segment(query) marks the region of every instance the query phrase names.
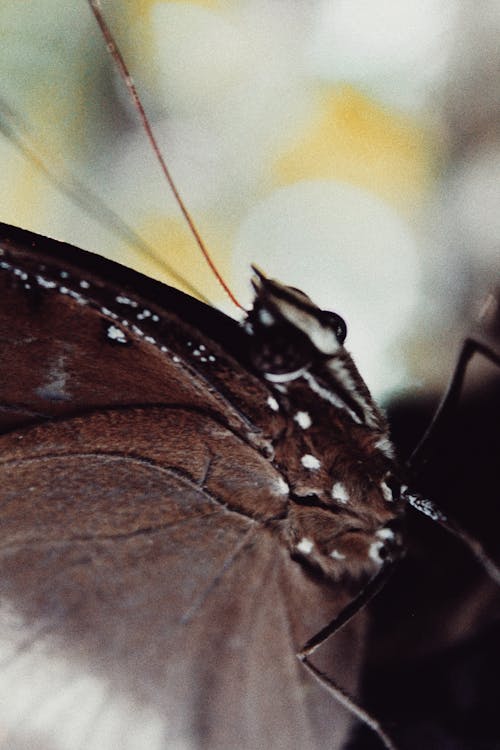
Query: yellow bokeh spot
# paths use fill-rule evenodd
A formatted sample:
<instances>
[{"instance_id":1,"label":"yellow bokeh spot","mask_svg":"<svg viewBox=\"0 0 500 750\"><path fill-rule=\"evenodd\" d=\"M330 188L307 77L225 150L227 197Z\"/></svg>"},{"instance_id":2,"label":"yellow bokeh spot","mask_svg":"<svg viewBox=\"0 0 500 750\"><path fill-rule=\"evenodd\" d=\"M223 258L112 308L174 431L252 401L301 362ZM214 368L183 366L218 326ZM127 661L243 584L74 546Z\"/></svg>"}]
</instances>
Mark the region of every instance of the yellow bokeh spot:
<instances>
[{"instance_id":1,"label":"yellow bokeh spot","mask_svg":"<svg viewBox=\"0 0 500 750\"><path fill-rule=\"evenodd\" d=\"M129 20L137 20L137 18L146 16L155 5L175 3L177 4L194 5L209 9L217 10L226 5L229 0L138 0L128 0L125 6Z\"/></svg>"},{"instance_id":2,"label":"yellow bokeh spot","mask_svg":"<svg viewBox=\"0 0 500 750\"><path fill-rule=\"evenodd\" d=\"M418 209L431 181L435 156L432 139L423 129L406 117L389 111L352 87L342 86L321 97L316 110L302 132L273 163L273 174L279 185L285 185L304 179L334 179L357 185L377 195L408 216Z\"/></svg>"},{"instance_id":3,"label":"yellow bokeh spot","mask_svg":"<svg viewBox=\"0 0 500 750\"><path fill-rule=\"evenodd\" d=\"M184 220L157 215L151 215L141 222L138 232L152 250L152 255L139 249L130 251L122 261L141 270L142 273L155 277L192 295L209 300L213 305L224 299L224 293L208 266ZM229 232L227 227L216 227L212 218L203 221L203 217L199 217L199 227L219 271L230 285L230 249L228 241Z\"/></svg>"}]
</instances>

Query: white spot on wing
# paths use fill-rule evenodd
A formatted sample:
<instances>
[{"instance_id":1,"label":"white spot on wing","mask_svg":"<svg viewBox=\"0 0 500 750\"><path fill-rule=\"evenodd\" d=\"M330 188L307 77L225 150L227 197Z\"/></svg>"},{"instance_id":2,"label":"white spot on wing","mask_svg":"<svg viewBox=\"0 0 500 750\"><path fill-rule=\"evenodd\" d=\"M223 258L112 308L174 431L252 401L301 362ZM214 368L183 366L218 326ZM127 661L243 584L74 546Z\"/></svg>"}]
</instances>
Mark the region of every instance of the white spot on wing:
<instances>
[{"instance_id":1,"label":"white spot on wing","mask_svg":"<svg viewBox=\"0 0 500 750\"><path fill-rule=\"evenodd\" d=\"M101 307L101 312L108 317L109 317L113 319L118 319L118 315L106 307Z\"/></svg>"},{"instance_id":2,"label":"white spot on wing","mask_svg":"<svg viewBox=\"0 0 500 750\"><path fill-rule=\"evenodd\" d=\"M79 293L75 291L70 289L68 293L68 295L74 299L79 303L82 304L86 304L86 301L84 297Z\"/></svg>"},{"instance_id":3,"label":"white spot on wing","mask_svg":"<svg viewBox=\"0 0 500 750\"><path fill-rule=\"evenodd\" d=\"M339 560L344 560L346 557L343 553L339 552L336 548L330 552L330 556L332 559Z\"/></svg>"},{"instance_id":4,"label":"white spot on wing","mask_svg":"<svg viewBox=\"0 0 500 750\"><path fill-rule=\"evenodd\" d=\"M304 454L301 458L301 462L304 467L310 470L316 470L320 468L321 464L318 458L310 454Z\"/></svg>"},{"instance_id":5,"label":"white spot on wing","mask_svg":"<svg viewBox=\"0 0 500 750\"><path fill-rule=\"evenodd\" d=\"M368 554L369 558L375 562L375 563L380 564L383 562L383 558L381 557L380 552L384 547L384 543L380 541L375 541L370 544Z\"/></svg>"},{"instance_id":6,"label":"white spot on wing","mask_svg":"<svg viewBox=\"0 0 500 750\"><path fill-rule=\"evenodd\" d=\"M333 486L331 492L332 499L342 504L348 503L349 498L349 494L345 486L342 482L336 482Z\"/></svg>"},{"instance_id":7,"label":"white spot on wing","mask_svg":"<svg viewBox=\"0 0 500 750\"><path fill-rule=\"evenodd\" d=\"M288 495L289 493L289 486L281 476L278 479L277 483L278 487L278 493L281 495Z\"/></svg>"},{"instance_id":8,"label":"white spot on wing","mask_svg":"<svg viewBox=\"0 0 500 750\"><path fill-rule=\"evenodd\" d=\"M380 484L380 488L382 492L385 501L389 502L393 502L394 500L393 494L390 488L386 483L387 482L382 481Z\"/></svg>"},{"instance_id":9,"label":"white spot on wing","mask_svg":"<svg viewBox=\"0 0 500 750\"><path fill-rule=\"evenodd\" d=\"M137 302L124 295L119 295L115 298L118 303L130 306L134 308L137 308L138 304Z\"/></svg>"},{"instance_id":10,"label":"white spot on wing","mask_svg":"<svg viewBox=\"0 0 500 750\"><path fill-rule=\"evenodd\" d=\"M277 401L273 396L269 396L267 399L267 405L274 411L278 411L279 409L279 405Z\"/></svg>"},{"instance_id":11,"label":"white spot on wing","mask_svg":"<svg viewBox=\"0 0 500 750\"><path fill-rule=\"evenodd\" d=\"M123 344L127 343L127 338L124 332L118 327L113 325L109 325L107 329L107 337L111 340Z\"/></svg>"},{"instance_id":12,"label":"white spot on wing","mask_svg":"<svg viewBox=\"0 0 500 750\"><path fill-rule=\"evenodd\" d=\"M303 537L297 545L297 550L305 555L310 554L314 547L314 543L309 538Z\"/></svg>"},{"instance_id":13,"label":"white spot on wing","mask_svg":"<svg viewBox=\"0 0 500 750\"><path fill-rule=\"evenodd\" d=\"M49 289L53 289L57 286L56 282L47 279L40 275L36 275L36 280L39 286L43 288Z\"/></svg>"},{"instance_id":14,"label":"white spot on wing","mask_svg":"<svg viewBox=\"0 0 500 750\"><path fill-rule=\"evenodd\" d=\"M303 430L307 429L311 426L312 422L309 413L304 411L300 411L295 414L294 419L297 423Z\"/></svg>"}]
</instances>

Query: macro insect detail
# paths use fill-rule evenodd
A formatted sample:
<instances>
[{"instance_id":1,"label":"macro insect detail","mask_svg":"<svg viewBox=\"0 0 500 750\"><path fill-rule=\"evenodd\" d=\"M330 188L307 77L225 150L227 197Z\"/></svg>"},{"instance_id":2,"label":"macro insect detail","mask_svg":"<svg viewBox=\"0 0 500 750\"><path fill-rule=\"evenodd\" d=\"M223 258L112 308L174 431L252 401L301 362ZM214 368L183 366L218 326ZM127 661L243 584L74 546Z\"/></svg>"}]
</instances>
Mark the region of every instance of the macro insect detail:
<instances>
[{"instance_id":1,"label":"macro insect detail","mask_svg":"<svg viewBox=\"0 0 500 750\"><path fill-rule=\"evenodd\" d=\"M15 652L29 642L26 674L19 675L16 689L27 696L41 668L62 662L71 673L81 658L87 678L103 682L99 689L146 703L158 726L157 748L188 742L201 747L256 747L263 742L287 742L292 747L318 747L333 738L340 748L351 719L338 708L331 712L332 697L296 657L307 640L343 612L351 600L350 586L371 579L399 546L398 532L390 527L402 506L391 494L386 426L343 347L346 326L338 316L318 310L303 294L257 275L256 305L243 327L191 298L102 259L7 226L2 227L2 360L7 364L2 389L1 471L4 542L2 557L2 595L16 624L13 634L4 615L3 634ZM323 649L319 664L335 661L353 693L359 658L349 645L364 626L362 617ZM273 725L248 720L248 710L264 713L272 694ZM31 738L32 725L8 725L12 737ZM148 652L131 646L137 638L149 644ZM214 657L200 659L199 649L209 647ZM136 732L144 732L144 719L138 716ZM15 700L5 695L6 704L15 712ZM291 346L295 356L290 363L285 353ZM279 684L279 697L272 692L275 679Z\"/></svg>"},{"instance_id":2,"label":"macro insect detail","mask_svg":"<svg viewBox=\"0 0 500 750\"><path fill-rule=\"evenodd\" d=\"M317 307L304 293L253 270L254 304L240 324L187 295L85 251L6 225L0 225L0 498L2 537L0 556L0 747L29 750L220 750L274 748L292 750L341 750L348 746L356 716L371 732L373 742L392 750L396 746L358 694L370 620L365 606L382 586L407 548L406 525L415 513L447 528L467 544L497 584L499 570L480 545L428 499L407 486L427 456L423 447L405 468L397 462L386 418L372 398L345 346L347 327L340 315ZM439 431L458 399L467 362L476 351L500 364L498 339L493 335L469 340L435 427ZM95 1L90 3L134 99L136 90ZM139 101L137 105L161 165L201 249L206 251L164 164Z\"/></svg>"},{"instance_id":3,"label":"macro insect detail","mask_svg":"<svg viewBox=\"0 0 500 750\"><path fill-rule=\"evenodd\" d=\"M191 298L103 259L4 225L1 240L2 431L0 460L3 536L2 563L3 637L13 654L15 692L2 692L10 736L31 742L37 724L12 722L18 695L30 696L32 683L52 664L63 670L57 690L65 694L68 680L89 679L102 695L122 697L125 704L113 707L121 716L127 705L141 706L126 747L137 748L151 713L156 733L152 747L173 747L180 742L207 748L257 747L264 742L299 747L343 746L351 720L337 702L374 729L386 747L394 747L375 720L353 701L366 619L362 609L402 550L401 521L408 504L443 522L446 518L429 503L401 487L384 418L372 400L344 346L345 324L336 314L320 310L301 292L255 274L256 303L242 326ZM249 707L257 717L270 708L273 720L248 722ZM112 741L123 743L129 730L120 722ZM93 712L81 719L90 733ZM57 723L47 728L47 737L57 736ZM76 710L62 707L67 722Z\"/></svg>"},{"instance_id":4,"label":"macro insect detail","mask_svg":"<svg viewBox=\"0 0 500 750\"><path fill-rule=\"evenodd\" d=\"M344 345L345 324L338 316L318 309L303 293L270 281L259 275L255 282L256 300L244 326L250 337L250 360L270 387L269 405L278 422L283 412L286 422L278 432L283 436L273 443L274 463L279 467L294 499L288 516L286 533L291 551L301 556L333 580L371 576L399 545L398 537L390 525L402 512L399 497L392 494L392 452L385 420L369 393Z\"/></svg>"}]
</instances>

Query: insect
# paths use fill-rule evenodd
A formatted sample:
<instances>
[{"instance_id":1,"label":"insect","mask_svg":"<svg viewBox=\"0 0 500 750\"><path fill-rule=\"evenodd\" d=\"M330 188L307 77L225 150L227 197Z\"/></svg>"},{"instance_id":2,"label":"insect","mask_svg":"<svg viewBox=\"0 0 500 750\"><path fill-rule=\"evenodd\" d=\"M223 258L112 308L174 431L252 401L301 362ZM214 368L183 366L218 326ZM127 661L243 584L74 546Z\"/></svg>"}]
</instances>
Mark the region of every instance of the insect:
<instances>
[{"instance_id":1,"label":"insect","mask_svg":"<svg viewBox=\"0 0 500 750\"><path fill-rule=\"evenodd\" d=\"M45 668L44 650L56 670L70 670L73 658L85 665L84 678L111 700L111 710L97 704L95 735L87 723L77 741L102 743L103 728L122 746L165 742L200 742L207 747L261 746L314 747L344 743L347 724L325 688L295 658L295 652L334 618L353 597L349 589L370 578L400 551L400 520L405 496L395 474L385 423L343 349L344 327L338 316L318 310L303 294L257 275L257 301L245 333L219 314L119 268L9 228L4 230L5 337L15 348L4 357L16 367L8 383L5 458L14 540L6 548L6 599L15 605L10 615L16 650ZM318 648L315 658L341 672L347 654L347 687L352 693L356 670L354 641L360 642L363 616ZM39 498L40 526L25 531L16 524L27 515L18 504L33 493ZM226 606L229 595L244 582L250 586L244 604ZM203 546L214 515L231 519L213 529L209 554ZM90 516L74 519L70 505L78 497ZM324 421L338 436L333 449L323 443ZM294 648L274 636L284 621ZM280 611L277 582L292 594ZM339 545L322 535L332 514L337 521L330 529ZM161 505L164 496L181 498L172 518L172 507ZM178 628L175 644L169 642L169 615ZM137 713L128 725L123 722L130 705ZM38 354L36 370L31 371L32 345ZM71 483L71 498L61 485L60 478ZM130 466L135 466L136 486L130 486ZM114 711L121 726L108 728ZM70 682L82 680L81 672L68 675ZM267 500L264 509L258 503L260 490ZM204 495L203 513L194 497ZM270 717L256 726L255 715ZM181 439L192 449L178 451ZM224 721L228 705L236 710ZM27 345L19 359L19 341ZM109 503L119 494L123 504ZM363 472L351 464L366 463Z\"/></svg>"},{"instance_id":2,"label":"insect","mask_svg":"<svg viewBox=\"0 0 500 750\"><path fill-rule=\"evenodd\" d=\"M104 747L102 732L110 731L110 742L133 748L146 740L153 746L258 747L264 743L302 747L343 746L349 721L332 704L321 673L344 669L350 693L354 688L356 647L365 624L361 616L326 642L321 628L351 613L352 589L371 579L401 552L400 522L407 502L420 502L400 488L385 425L343 346L345 327L339 316L318 310L302 293L256 276L256 303L243 332L233 321L176 291L76 249L6 226L2 228L2 427L1 452L3 549L2 554L2 633L10 648L12 668L2 703L15 715L18 692L28 702L35 683L48 668L54 670L53 699L62 701L60 721L68 721L68 681L78 693L82 680L96 690L95 739ZM36 729L37 712L8 728L9 741L26 741ZM302 654L321 646L307 673L294 655L313 633ZM88 716L76 740L94 742ZM55 742L61 725L47 728L47 741ZM269 722L247 721L270 709ZM109 712L119 715L119 726L108 728ZM122 723L130 705L133 724ZM337 699L345 697L327 682ZM69 694L69 713L77 711Z\"/></svg>"}]
</instances>

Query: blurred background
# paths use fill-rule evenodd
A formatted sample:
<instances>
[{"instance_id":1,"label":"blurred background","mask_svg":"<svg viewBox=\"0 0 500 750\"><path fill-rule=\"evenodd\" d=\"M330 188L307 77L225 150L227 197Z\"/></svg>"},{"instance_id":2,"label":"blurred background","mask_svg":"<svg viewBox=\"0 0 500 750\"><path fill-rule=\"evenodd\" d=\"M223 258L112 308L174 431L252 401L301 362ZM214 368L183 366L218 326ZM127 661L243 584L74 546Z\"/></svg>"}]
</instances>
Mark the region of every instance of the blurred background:
<instances>
[{"instance_id":1,"label":"blurred background","mask_svg":"<svg viewBox=\"0 0 500 750\"><path fill-rule=\"evenodd\" d=\"M256 261L268 273L305 290L321 305L343 313L349 325L349 345L371 388L383 399L395 392L440 389L450 370L461 335L500 266L497 164L500 160L498 82L500 9L495 1L469 5L453 0L310 1L282 0L167 2L107 0L102 6L138 86L174 177L217 263L245 305L250 302L249 264ZM86 3L55 0L34 4L9 1L1 3L0 98L0 219L111 257L178 286L183 286L167 269L172 268L214 304L235 315L200 258L165 185Z\"/></svg>"},{"instance_id":2,"label":"blurred background","mask_svg":"<svg viewBox=\"0 0 500 750\"><path fill-rule=\"evenodd\" d=\"M348 322L348 345L371 389L390 409L394 435L403 456L414 446L451 371L461 341L488 290L498 284L500 267L500 4L494 0L465 3L455 0L274 0L166 2L107 0L102 6L136 82L174 178L218 266L244 305L250 303L249 264L255 261L267 273L304 290L321 306L340 312ZM86 3L48 0L43 3L0 3L0 219L100 253L193 293L193 287L213 304L236 316L199 254L170 195ZM378 606L367 662L366 696L375 711L399 727L403 748L480 749L500 748L494 697L500 661L497 596L475 570L469 578L470 560L438 536L419 547ZM437 448L438 461L423 480L425 489L452 511L496 552L498 545L499 388L492 368L478 366L462 420ZM354 737L353 747L369 748L370 736Z\"/></svg>"}]
</instances>

